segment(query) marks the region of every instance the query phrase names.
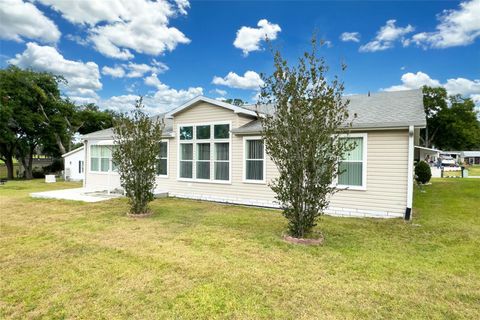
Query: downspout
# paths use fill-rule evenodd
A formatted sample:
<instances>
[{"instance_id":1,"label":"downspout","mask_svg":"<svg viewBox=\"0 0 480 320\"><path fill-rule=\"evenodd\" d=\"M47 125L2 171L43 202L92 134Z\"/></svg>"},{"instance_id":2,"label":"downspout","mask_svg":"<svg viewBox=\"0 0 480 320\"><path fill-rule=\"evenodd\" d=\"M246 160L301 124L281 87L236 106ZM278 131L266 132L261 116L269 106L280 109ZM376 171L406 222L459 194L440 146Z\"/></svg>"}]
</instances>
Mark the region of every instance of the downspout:
<instances>
[{"instance_id":1,"label":"downspout","mask_svg":"<svg viewBox=\"0 0 480 320\"><path fill-rule=\"evenodd\" d=\"M414 165L414 126L409 126L408 139L408 160L407 164L408 168L407 169L408 173L407 182L407 204L404 219L407 220L411 220L412 218L413 191Z\"/></svg>"},{"instance_id":2,"label":"downspout","mask_svg":"<svg viewBox=\"0 0 480 320\"><path fill-rule=\"evenodd\" d=\"M88 168L87 160L88 156L87 158L88 147L87 149L88 144L87 140L84 140L84 168L83 176L84 174L83 184L83 188L86 188L87 178L87 166Z\"/></svg>"}]
</instances>

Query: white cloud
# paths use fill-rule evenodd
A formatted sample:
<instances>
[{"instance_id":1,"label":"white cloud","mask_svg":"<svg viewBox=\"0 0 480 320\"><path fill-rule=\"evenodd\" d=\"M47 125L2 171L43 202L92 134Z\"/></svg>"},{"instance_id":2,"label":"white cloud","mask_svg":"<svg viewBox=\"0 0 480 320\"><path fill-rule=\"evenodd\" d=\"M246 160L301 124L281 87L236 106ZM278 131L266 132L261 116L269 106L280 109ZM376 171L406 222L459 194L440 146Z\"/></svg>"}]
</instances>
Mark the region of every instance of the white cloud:
<instances>
[{"instance_id":1,"label":"white cloud","mask_svg":"<svg viewBox=\"0 0 480 320\"><path fill-rule=\"evenodd\" d=\"M236 38L233 43L236 48L242 49L244 56L248 55L252 51L257 51L261 50L260 46L260 42L264 40L267 36L270 40L274 40L277 38L277 34L281 31L280 25L271 23L265 19L261 19L257 24L258 28L243 26L237 31Z\"/></svg>"},{"instance_id":2,"label":"white cloud","mask_svg":"<svg viewBox=\"0 0 480 320\"><path fill-rule=\"evenodd\" d=\"M382 51L388 49L393 48L396 40L401 40L404 46L408 46L408 41L406 42L404 37L405 35L414 31L414 26L408 25L405 27L397 27L395 24L396 20L392 19L387 21L385 25L381 27L374 39L366 44L362 45L359 49L360 52L371 52Z\"/></svg>"},{"instance_id":3,"label":"white cloud","mask_svg":"<svg viewBox=\"0 0 480 320\"><path fill-rule=\"evenodd\" d=\"M358 32L343 32L340 36L340 40L344 42L352 41L353 42L359 42L360 40L360 33Z\"/></svg>"},{"instance_id":4,"label":"white cloud","mask_svg":"<svg viewBox=\"0 0 480 320\"><path fill-rule=\"evenodd\" d=\"M68 82L64 89L65 93L73 100L80 101L87 101L92 102L99 98L96 92L102 88L102 84L100 81L100 72L97 64L93 62L88 62L84 63L80 61L66 60L54 47L46 46L41 46L35 43L29 42L24 52L20 54L16 54L15 58L9 60L8 62L23 68L31 68L37 70L50 72L56 75L63 75Z\"/></svg>"},{"instance_id":5,"label":"white cloud","mask_svg":"<svg viewBox=\"0 0 480 320\"><path fill-rule=\"evenodd\" d=\"M102 68L102 73L113 77L120 78L125 76L128 78L138 78L142 77L147 73L154 73L158 74L163 73L169 69L168 66L161 62L159 62L153 59L150 65L144 63L140 64L130 62L127 64L117 65L114 67L110 67L106 66Z\"/></svg>"},{"instance_id":6,"label":"white cloud","mask_svg":"<svg viewBox=\"0 0 480 320\"><path fill-rule=\"evenodd\" d=\"M36 8L34 4L20 0L0 0L0 38L8 40L12 40L18 42L22 42L24 38L33 39L47 43L54 43L59 40L61 34L54 22L47 18L41 11Z\"/></svg>"},{"instance_id":7,"label":"white cloud","mask_svg":"<svg viewBox=\"0 0 480 320\"><path fill-rule=\"evenodd\" d=\"M156 91L153 93L145 95L143 101L148 112L152 114L157 114L171 109L178 106L187 101L195 97L203 94L203 88L199 87L190 87L187 89L182 89L178 90L170 87L159 80L156 74L153 74L145 78L145 84L155 87ZM100 101L99 105L103 107L123 112L131 110L139 96L136 95L129 94L127 95L114 96L108 99Z\"/></svg>"},{"instance_id":8,"label":"white cloud","mask_svg":"<svg viewBox=\"0 0 480 320\"><path fill-rule=\"evenodd\" d=\"M420 88L425 85L433 87L444 87L447 91L449 95L461 94L462 96L469 97L475 100L480 96L480 80L471 80L463 78L454 78L448 79L443 85L439 80L433 79L427 74L420 71L415 74L413 73L405 73L401 78L402 84L392 86L382 90L387 91L397 91L415 89Z\"/></svg>"},{"instance_id":9,"label":"white cloud","mask_svg":"<svg viewBox=\"0 0 480 320\"><path fill-rule=\"evenodd\" d=\"M458 78L454 79L448 79L444 86L447 91L451 94L460 94L464 96L475 95L480 94L480 80L471 80L463 78Z\"/></svg>"},{"instance_id":10,"label":"white cloud","mask_svg":"<svg viewBox=\"0 0 480 320\"><path fill-rule=\"evenodd\" d=\"M441 86L440 82L431 78L428 74L427 74L420 71L415 74L410 72L403 74L401 78L402 84L392 86L388 88L384 89L384 91L395 91L408 90L420 88L425 85L435 87Z\"/></svg>"},{"instance_id":11,"label":"white cloud","mask_svg":"<svg viewBox=\"0 0 480 320\"><path fill-rule=\"evenodd\" d=\"M227 91L219 89L216 89L212 91L218 94L218 95L222 96L222 97L227 95Z\"/></svg>"},{"instance_id":12,"label":"white cloud","mask_svg":"<svg viewBox=\"0 0 480 320\"><path fill-rule=\"evenodd\" d=\"M113 67L104 66L102 69L102 74L112 76L110 77L117 78L121 78L125 76L125 71L121 66L117 66Z\"/></svg>"},{"instance_id":13,"label":"white cloud","mask_svg":"<svg viewBox=\"0 0 480 320\"><path fill-rule=\"evenodd\" d=\"M244 75L240 76L233 72L229 72L226 77L221 77L215 76L212 81L213 84L227 86L233 88L258 90L264 83L259 74L253 71L246 71Z\"/></svg>"},{"instance_id":14,"label":"white cloud","mask_svg":"<svg viewBox=\"0 0 480 320\"><path fill-rule=\"evenodd\" d=\"M412 37L412 41L425 48L429 47L436 48L444 48L456 46L462 46L470 44L474 42L476 38L480 37L480 0L473 0L460 3L460 8L457 10L445 10L439 17L439 23L436 27L437 30L433 32L424 32L416 34Z\"/></svg>"},{"instance_id":15,"label":"white cloud","mask_svg":"<svg viewBox=\"0 0 480 320\"><path fill-rule=\"evenodd\" d=\"M47 0L38 0L44 4L50 6L55 10L61 13L64 18L73 23L87 26L88 40L93 44L94 48L105 56L125 60L132 59L134 55L132 51L156 56L168 51L173 51L178 44L185 44L191 42L181 31L168 25L170 20L180 14L185 14L190 2L186 0L176 0L176 6L167 1L133 0L84 1Z\"/></svg>"}]
</instances>

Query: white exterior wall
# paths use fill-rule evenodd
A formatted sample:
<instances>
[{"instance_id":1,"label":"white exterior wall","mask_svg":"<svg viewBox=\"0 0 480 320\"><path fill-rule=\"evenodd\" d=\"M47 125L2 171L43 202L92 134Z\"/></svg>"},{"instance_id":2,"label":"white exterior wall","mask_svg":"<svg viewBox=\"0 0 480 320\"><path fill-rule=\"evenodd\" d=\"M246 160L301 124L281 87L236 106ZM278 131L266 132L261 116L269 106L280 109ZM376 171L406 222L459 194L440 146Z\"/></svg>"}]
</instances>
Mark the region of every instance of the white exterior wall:
<instances>
[{"instance_id":1,"label":"white exterior wall","mask_svg":"<svg viewBox=\"0 0 480 320\"><path fill-rule=\"evenodd\" d=\"M64 157L64 179L67 180L67 179L73 181L80 181L84 179L84 172L79 172L79 163L80 161L84 161L85 153L84 154L84 149L83 149L71 154Z\"/></svg>"},{"instance_id":2,"label":"white exterior wall","mask_svg":"<svg viewBox=\"0 0 480 320\"><path fill-rule=\"evenodd\" d=\"M118 173L114 172L92 172L90 166L90 155L91 151L90 147L97 144L104 145L114 144L112 140L90 140L84 144L86 152L85 173L84 187L88 189L95 190L112 190L120 187L120 179Z\"/></svg>"},{"instance_id":3,"label":"white exterior wall","mask_svg":"<svg viewBox=\"0 0 480 320\"><path fill-rule=\"evenodd\" d=\"M373 217L403 217L407 205L408 147L408 130L397 130L367 131L367 163L366 190L341 190L332 197L330 209L326 212L331 215ZM231 135L231 181L227 183L187 181L180 181L177 176L178 160L178 144L176 138L168 138L168 177L157 177L157 190L167 191L171 196L249 205L276 207L274 195L266 183L249 183L243 182L244 159L243 150L243 136ZM233 129L253 120L246 116L240 116L232 111L203 103L175 115L173 129L176 137L178 136L178 126L230 121ZM87 175L86 186L90 188L113 188L121 185L117 173L91 173L88 163L86 167ZM272 161L267 156L265 173L267 182L277 176L278 172ZM99 141L88 141L89 146ZM87 158L90 150L88 145ZM194 147L194 160L196 151ZM109 176L110 182L106 181Z\"/></svg>"}]
</instances>

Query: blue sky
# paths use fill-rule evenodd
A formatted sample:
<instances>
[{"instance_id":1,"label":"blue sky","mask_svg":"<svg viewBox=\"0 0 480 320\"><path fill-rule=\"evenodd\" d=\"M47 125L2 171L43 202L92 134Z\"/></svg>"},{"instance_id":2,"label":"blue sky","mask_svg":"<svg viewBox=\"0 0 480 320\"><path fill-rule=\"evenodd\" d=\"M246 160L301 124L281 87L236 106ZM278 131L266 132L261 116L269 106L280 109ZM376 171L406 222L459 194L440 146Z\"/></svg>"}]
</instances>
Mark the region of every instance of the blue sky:
<instances>
[{"instance_id":1,"label":"blue sky","mask_svg":"<svg viewBox=\"0 0 480 320\"><path fill-rule=\"evenodd\" d=\"M177 0L155 3L145 0L76 1L52 0L25 1L21 0L0 0L0 65L5 68L9 63L64 75L70 83L62 91L78 103L94 102L105 108L124 110L130 107L138 95L144 95L146 104L152 113L169 109L199 94L215 98L240 98L253 103L261 81L258 74L272 72L272 56L262 39L268 35L274 48L278 48L289 61L293 61L309 48L313 31L328 43L321 50L331 68L331 76L338 73L346 85L346 93L359 93L416 88L424 84L445 86L450 93L461 93L480 102L480 0L461 1L295 1L242 1L197 1ZM345 72L339 72L339 66L343 61L349 66Z\"/></svg>"}]
</instances>

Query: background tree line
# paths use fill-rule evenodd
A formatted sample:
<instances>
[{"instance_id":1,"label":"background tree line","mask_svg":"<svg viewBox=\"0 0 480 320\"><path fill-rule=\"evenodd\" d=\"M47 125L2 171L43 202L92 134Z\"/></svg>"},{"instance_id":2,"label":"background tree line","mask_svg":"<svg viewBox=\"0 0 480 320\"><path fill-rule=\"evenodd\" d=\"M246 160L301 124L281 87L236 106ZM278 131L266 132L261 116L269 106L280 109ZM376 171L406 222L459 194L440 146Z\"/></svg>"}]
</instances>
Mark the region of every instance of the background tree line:
<instances>
[{"instance_id":1,"label":"background tree line","mask_svg":"<svg viewBox=\"0 0 480 320\"><path fill-rule=\"evenodd\" d=\"M439 87L432 87L424 86L423 93L424 106L427 119L427 127L421 131L421 144L426 147L434 147L443 150L459 151L472 150L480 150L480 122L478 116L478 112L475 111L475 104L473 100L469 98L465 98L460 95L454 95L448 96L445 88Z\"/></svg>"},{"instance_id":2,"label":"background tree line","mask_svg":"<svg viewBox=\"0 0 480 320\"><path fill-rule=\"evenodd\" d=\"M14 66L0 70L0 159L6 164L8 180L13 178L13 159L16 158L22 165L25 171L23 176L28 179L32 178L32 163L34 154L40 154L57 158L74 148L74 134L85 134L107 128L112 127L115 113L109 110L101 111L95 104L87 104L78 106L67 98L62 96L59 86L66 83L65 79L60 76L45 72L38 72L28 69L24 70Z\"/></svg>"}]
</instances>

